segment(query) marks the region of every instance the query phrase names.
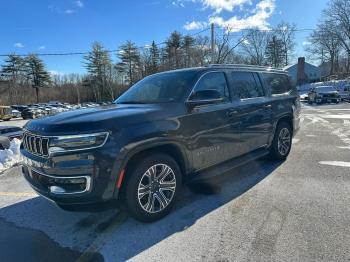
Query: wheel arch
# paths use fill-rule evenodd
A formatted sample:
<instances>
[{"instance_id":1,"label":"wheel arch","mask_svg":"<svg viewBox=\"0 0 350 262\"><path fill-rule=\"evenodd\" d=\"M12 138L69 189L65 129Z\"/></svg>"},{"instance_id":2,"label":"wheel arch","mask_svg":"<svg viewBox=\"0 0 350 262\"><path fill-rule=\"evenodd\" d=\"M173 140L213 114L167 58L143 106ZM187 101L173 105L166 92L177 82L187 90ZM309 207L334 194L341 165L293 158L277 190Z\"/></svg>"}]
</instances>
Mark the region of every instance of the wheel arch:
<instances>
[{"instance_id":1,"label":"wheel arch","mask_svg":"<svg viewBox=\"0 0 350 262\"><path fill-rule=\"evenodd\" d=\"M120 166L120 172L117 176L119 181L122 171L124 173L123 176L122 181L119 188L116 187L115 196L117 199L119 192L123 192L129 176L128 176L137 162L138 160L142 159L143 156L148 155L154 153L164 153L172 157L178 164L181 171L182 178L182 182L185 182L187 177L188 171L190 165L189 160L185 151L178 143L172 141L163 142L155 143L139 146L131 151L125 156L124 160Z\"/></svg>"},{"instance_id":2,"label":"wheel arch","mask_svg":"<svg viewBox=\"0 0 350 262\"><path fill-rule=\"evenodd\" d=\"M292 113L289 113L282 115L277 118L277 119L274 123L272 135L271 135L269 143L271 145L276 132L277 127L280 123L285 122L290 125L293 133L294 131L293 115Z\"/></svg>"}]
</instances>

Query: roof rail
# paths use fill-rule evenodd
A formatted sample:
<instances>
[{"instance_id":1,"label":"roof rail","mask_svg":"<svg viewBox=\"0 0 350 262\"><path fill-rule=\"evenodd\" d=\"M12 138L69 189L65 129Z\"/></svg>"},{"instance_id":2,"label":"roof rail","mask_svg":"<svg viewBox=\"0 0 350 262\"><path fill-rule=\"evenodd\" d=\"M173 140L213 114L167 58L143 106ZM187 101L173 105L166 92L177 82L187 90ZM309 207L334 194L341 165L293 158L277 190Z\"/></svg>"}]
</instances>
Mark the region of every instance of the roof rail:
<instances>
[{"instance_id":1,"label":"roof rail","mask_svg":"<svg viewBox=\"0 0 350 262\"><path fill-rule=\"evenodd\" d=\"M216 67L229 67L246 68L258 68L262 69L279 70L284 71L283 69L277 68L266 66L253 65L239 64L210 64L207 66L211 68Z\"/></svg>"}]
</instances>

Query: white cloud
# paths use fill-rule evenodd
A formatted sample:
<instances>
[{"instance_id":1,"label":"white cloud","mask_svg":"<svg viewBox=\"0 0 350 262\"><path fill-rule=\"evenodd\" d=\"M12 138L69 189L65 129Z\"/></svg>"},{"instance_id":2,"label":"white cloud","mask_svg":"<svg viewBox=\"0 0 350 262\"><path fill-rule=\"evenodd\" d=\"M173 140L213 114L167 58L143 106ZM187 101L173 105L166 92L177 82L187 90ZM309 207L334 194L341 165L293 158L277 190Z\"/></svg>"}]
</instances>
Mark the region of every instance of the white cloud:
<instances>
[{"instance_id":1,"label":"white cloud","mask_svg":"<svg viewBox=\"0 0 350 262\"><path fill-rule=\"evenodd\" d=\"M79 1L75 1L75 4L79 7L81 8L84 7L84 3L82 1L78 0Z\"/></svg>"},{"instance_id":2,"label":"white cloud","mask_svg":"<svg viewBox=\"0 0 350 262\"><path fill-rule=\"evenodd\" d=\"M39 46L38 48L39 50L43 50L47 47L43 46Z\"/></svg>"},{"instance_id":3,"label":"white cloud","mask_svg":"<svg viewBox=\"0 0 350 262\"><path fill-rule=\"evenodd\" d=\"M63 12L66 14L72 14L75 12L71 9L68 9Z\"/></svg>"},{"instance_id":4,"label":"white cloud","mask_svg":"<svg viewBox=\"0 0 350 262\"><path fill-rule=\"evenodd\" d=\"M304 46L309 45L311 45L311 42L307 41L305 41L301 44Z\"/></svg>"},{"instance_id":5,"label":"white cloud","mask_svg":"<svg viewBox=\"0 0 350 262\"><path fill-rule=\"evenodd\" d=\"M180 7L184 8L185 6L183 2L183 0L176 0L178 1L173 1L171 4L176 7Z\"/></svg>"},{"instance_id":6,"label":"white cloud","mask_svg":"<svg viewBox=\"0 0 350 262\"><path fill-rule=\"evenodd\" d=\"M187 22L184 26L185 29L188 30L195 30L202 29L208 26L208 23L206 22L193 21L191 22Z\"/></svg>"},{"instance_id":7,"label":"white cloud","mask_svg":"<svg viewBox=\"0 0 350 262\"><path fill-rule=\"evenodd\" d=\"M18 42L13 45L17 48L24 48L24 45L22 43Z\"/></svg>"},{"instance_id":8,"label":"white cloud","mask_svg":"<svg viewBox=\"0 0 350 262\"><path fill-rule=\"evenodd\" d=\"M233 12L234 8L243 6L245 4L251 4L251 0L200 0L204 6L206 8L210 8L215 10L215 13L220 13L223 11Z\"/></svg>"},{"instance_id":9,"label":"white cloud","mask_svg":"<svg viewBox=\"0 0 350 262\"><path fill-rule=\"evenodd\" d=\"M211 23L213 23L223 28L229 28L233 32L248 28L257 28L263 30L268 30L269 28L268 18L270 18L274 12L276 7L275 0L261 0L253 7L250 0L193 0L191 1L199 2L206 8L210 7L214 11L209 17L208 22L200 21L194 21L190 23L186 23L184 27L188 30L192 30L199 29L194 25L200 25ZM235 8L239 7L242 10L247 4L251 7L245 11L246 15L242 16L235 15L227 19L226 19L218 14L224 11L233 12Z\"/></svg>"},{"instance_id":10,"label":"white cloud","mask_svg":"<svg viewBox=\"0 0 350 262\"><path fill-rule=\"evenodd\" d=\"M49 73L53 76L61 76L65 75L65 73L60 71L52 70L50 70Z\"/></svg>"}]
</instances>

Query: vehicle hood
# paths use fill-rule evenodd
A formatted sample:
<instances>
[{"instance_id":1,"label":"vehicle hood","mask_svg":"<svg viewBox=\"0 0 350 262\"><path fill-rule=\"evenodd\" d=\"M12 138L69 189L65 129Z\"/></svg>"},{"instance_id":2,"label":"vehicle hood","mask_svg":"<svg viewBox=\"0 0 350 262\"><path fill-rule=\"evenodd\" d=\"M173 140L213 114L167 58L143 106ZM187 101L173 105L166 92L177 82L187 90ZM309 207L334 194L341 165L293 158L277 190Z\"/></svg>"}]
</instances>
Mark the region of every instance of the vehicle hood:
<instances>
[{"instance_id":1,"label":"vehicle hood","mask_svg":"<svg viewBox=\"0 0 350 262\"><path fill-rule=\"evenodd\" d=\"M29 121L24 128L33 133L43 135L51 135L74 134L105 131L111 131L146 122L155 121L169 117L170 117L169 112L177 111L178 106L173 105L174 110L169 110L171 105L171 104L164 105L160 104L134 105L130 105L112 104L112 105L89 108L59 113L53 116L44 117L40 119Z\"/></svg>"}]
</instances>

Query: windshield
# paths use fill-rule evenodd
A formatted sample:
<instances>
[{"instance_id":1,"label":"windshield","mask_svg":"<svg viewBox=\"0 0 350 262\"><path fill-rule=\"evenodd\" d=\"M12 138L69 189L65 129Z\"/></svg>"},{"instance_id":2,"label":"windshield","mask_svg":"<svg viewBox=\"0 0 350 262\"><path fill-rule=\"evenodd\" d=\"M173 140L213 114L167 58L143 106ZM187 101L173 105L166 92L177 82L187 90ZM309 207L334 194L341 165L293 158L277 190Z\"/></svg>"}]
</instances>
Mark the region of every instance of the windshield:
<instances>
[{"instance_id":1,"label":"windshield","mask_svg":"<svg viewBox=\"0 0 350 262\"><path fill-rule=\"evenodd\" d=\"M334 87L330 86L320 86L322 87L317 87L316 90L318 92L329 92L336 91L336 89Z\"/></svg>"},{"instance_id":2,"label":"windshield","mask_svg":"<svg viewBox=\"0 0 350 262\"><path fill-rule=\"evenodd\" d=\"M171 72L158 74L147 77L140 81L134 85L120 97L114 102L121 104L134 103L156 103L175 102L179 102L190 89L193 85L197 75L196 71L185 71L181 72Z\"/></svg>"}]
</instances>

